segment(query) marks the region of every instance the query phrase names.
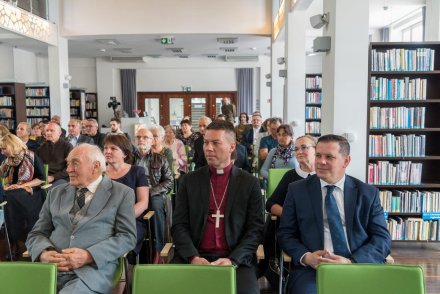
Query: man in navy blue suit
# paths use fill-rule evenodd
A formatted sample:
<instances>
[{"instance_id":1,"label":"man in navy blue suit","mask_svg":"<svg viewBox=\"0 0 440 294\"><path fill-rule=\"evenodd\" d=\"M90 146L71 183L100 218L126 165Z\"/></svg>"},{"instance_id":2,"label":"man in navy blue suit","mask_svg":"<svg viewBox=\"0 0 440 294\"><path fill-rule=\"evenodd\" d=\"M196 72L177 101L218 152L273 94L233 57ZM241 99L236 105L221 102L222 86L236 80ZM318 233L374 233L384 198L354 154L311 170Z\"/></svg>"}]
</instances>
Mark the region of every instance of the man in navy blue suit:
<instances>
[{"instance_id":1,"label":"man in navy blue suit","mask_svg":"<svg viewBox=\"0 0 440 294\"><path fill-rule=\"evenodd\" d=\"M350 164L350 146L345 138L335 135L325 135L319 139L316 146L315 175L289 185L287 197L284 203L278 234L278 238L281 248L292 257L293 269L289 277L287 293L316 293L316 269L320 263L383 263L390 250L391 240L386 224L377 189L345 174L346 167Z\"/></svg>"}]
</instances>

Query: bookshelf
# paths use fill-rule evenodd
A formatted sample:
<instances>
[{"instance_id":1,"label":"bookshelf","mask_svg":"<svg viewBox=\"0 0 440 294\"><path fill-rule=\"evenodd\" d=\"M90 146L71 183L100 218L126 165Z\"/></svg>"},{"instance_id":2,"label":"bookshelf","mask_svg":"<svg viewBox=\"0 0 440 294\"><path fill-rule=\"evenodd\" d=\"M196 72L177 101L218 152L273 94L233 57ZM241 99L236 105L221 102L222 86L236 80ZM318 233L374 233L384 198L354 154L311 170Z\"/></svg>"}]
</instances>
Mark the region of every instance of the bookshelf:
<instances>
[{"instance_id":1,"label":"bookshelf","mask_svg":"<svg viewBox=\"0 0 440 294\"><path fill-rule=\"evenodd\" d=\"M27 86L26 89L26 110L27 122L31 125L39 122L42 120L50 120L51 116L50 109L50 96L49 87L45 86Z\"/></svg>"},{"instance_id":2,"label":"bookshelf","mask_svg":"<svg viewBox=\"0 0 440 294\"><path fill-rule=\"evenodd\" d=\"M86 93L85 100L85 118L93 118L97 120L98 120L98 107L97 94L95 93Z\"/></svg>"},{"instance_id":3,"label":"bookshelf","mask_svg":"<svg viewBox=\"0 0 440 294\"><path fill-rule=\"evenodd\" d=\"M86 94L84 89L70 89L70 117L74 119L78 119L81 120L85 118L85 100Z\"/></svg>"},{"instance_id":4,"label":"bookshelf","mask_svg":"<svg viewBox=\"0 0 440 294\"><path fill-rule=\"evenodd\" d=\"M321 115L322 93L322 74L306 74L305 85L305 133L314 136L321 136Z\"/></svg>"},{"instance_id":5,"label":"bookshelf","mask_svg":"<svg viewBox=\"0 0 440 294\"><path fill-rule=\"evenodd\" d=\"M25 90L25 85L21 83L0 83L0 122L6 125L10 130L15 132L16 127L18 122L26 121Z\"/></svg>"},{"instance_id":6,"label":"bookshelf","mask_svg":"<svg viewBox=\"0 0 440 294\"><path fill-rule=\"evenodd\" d=\"M396 242L440 242L440 67L440 42L430 42L428 43L370 43L369 72L367 142L367 182L379 188L381 201L384 210L392 240Z\"/></svg>"}]
</instances>

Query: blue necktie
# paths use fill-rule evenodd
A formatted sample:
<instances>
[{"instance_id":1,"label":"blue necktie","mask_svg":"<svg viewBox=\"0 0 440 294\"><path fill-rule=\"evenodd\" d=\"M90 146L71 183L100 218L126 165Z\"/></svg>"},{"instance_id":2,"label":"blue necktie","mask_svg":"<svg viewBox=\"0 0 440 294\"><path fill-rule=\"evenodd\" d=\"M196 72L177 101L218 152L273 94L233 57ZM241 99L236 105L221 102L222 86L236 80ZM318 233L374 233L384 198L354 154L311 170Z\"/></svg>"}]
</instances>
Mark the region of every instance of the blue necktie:
<instances>
[{"instance_id":1,"label":"blue necktie","mask_svg":"<svg viewBox=\"0 0 440 294\"><path fill-rule=\"evenodd\" d=\"M334 253L341 256L348 258L351 256L350 252L348 248L346 238L343 229L343 227L340 215L333 193L335 186L333 185L327 185L327 191L325 199L325 206L327 217L327 219L331 235L333 246Z\"/></svg>"}]
</instances>

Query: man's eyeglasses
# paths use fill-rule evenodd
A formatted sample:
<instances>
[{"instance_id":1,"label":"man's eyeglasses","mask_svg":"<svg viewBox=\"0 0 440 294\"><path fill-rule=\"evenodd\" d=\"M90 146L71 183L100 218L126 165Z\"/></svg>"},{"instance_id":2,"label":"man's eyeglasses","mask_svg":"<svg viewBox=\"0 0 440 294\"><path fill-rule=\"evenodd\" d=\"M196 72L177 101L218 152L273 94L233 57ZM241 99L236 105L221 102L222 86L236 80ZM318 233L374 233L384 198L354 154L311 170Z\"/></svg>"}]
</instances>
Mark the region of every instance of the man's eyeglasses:
<instances>
[{"instance_id":1,"label":"man's eyeglasses","mask_svg":"<svg viewBox=\"0 0 440 294\"><path fill-rule=\"evenodd\" d=\"M311 146L303 145L299 147L295 147L294 150L294 152L302 151L303 152L307 150L309 149L307 148L313 147L315 146Z\"/></svg>"}]
</instances>

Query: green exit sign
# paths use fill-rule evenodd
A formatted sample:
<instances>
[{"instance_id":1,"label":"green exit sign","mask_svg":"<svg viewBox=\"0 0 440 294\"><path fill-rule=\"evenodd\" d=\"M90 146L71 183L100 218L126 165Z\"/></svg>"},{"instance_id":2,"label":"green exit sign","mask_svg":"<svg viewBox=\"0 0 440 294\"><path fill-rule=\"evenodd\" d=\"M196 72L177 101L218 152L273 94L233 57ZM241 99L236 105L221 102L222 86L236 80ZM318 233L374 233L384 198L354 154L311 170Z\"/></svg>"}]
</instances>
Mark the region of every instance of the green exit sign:
<instances>
[{"instance_id":1,"label":"green exit sign","mask_svg":"<svg viewBox=\"0 0 440 294\"><path fill-rule=\"evenodd\" d=\"M191 92L191 87L184 87L184 92Z\"/></svg>"},{"instance_id":2,"label":"green exit sign","mask_svg":"<svg viewBox=\"0 0 440 294\"><path fill-rule=\"evenodd\" d=\"M173 44L173 38L171 37L161 37L160 40L161 44L167 45L169 44Z\"/></svg>"}]
</instances>

